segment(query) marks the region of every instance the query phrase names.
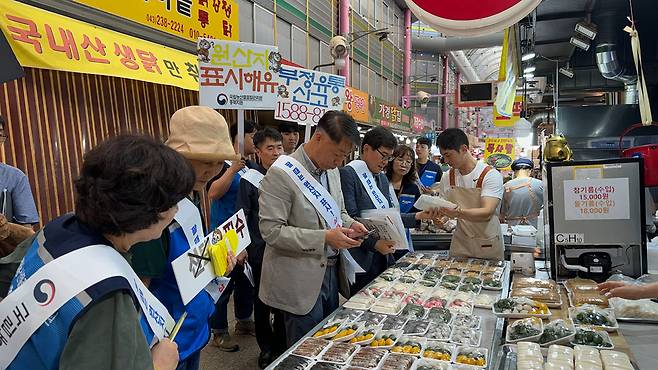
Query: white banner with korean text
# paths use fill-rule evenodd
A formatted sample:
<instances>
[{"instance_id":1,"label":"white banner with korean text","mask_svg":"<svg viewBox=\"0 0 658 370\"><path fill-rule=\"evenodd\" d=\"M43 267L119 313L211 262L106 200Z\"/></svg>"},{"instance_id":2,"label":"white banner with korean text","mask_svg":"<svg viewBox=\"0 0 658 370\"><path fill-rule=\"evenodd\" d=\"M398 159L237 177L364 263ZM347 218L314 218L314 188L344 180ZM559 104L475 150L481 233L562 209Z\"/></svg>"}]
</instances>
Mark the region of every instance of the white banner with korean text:
<instances>
[{"instance_id":1,"label":"white banner with korean text","mask_svg":"<svg viewBox=\"0 0 658 370\"><path fill-rule=\"evenodd\" d=\"M282 65L279 71L280 83L278 87L277 101L275 109L275 118L283 120L296 122L301 125L316 125L327 110L342 110L345 97L345 91L346 81L345 77L286 65Z\"/></svg>"},{"instance_id":2,"label":"white banner with korean text","mask_svg":"<svg viewBox=\"0 0 658 370\"><path fill-rule=\"evenodd\" d=\"M279 85L279 77L278 73L281 66L281 57L277 47L273 46L213 39L200 38L197 45L197 54L199 63L200 105L206 106L216 109L245 109L270 110L275 108L277 100L277 92Z\"/></svg>"}]
</instances>

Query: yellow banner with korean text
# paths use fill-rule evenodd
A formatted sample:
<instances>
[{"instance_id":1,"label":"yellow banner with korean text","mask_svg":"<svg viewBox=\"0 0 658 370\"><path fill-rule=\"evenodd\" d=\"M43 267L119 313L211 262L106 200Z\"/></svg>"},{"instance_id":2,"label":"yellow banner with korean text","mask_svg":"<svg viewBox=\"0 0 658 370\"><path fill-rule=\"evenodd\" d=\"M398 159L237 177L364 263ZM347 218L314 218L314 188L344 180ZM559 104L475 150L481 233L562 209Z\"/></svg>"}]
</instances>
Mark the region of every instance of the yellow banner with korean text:
<instances>
[{"instance_id":1,"label":"yellow banner with korean text","mask_svg":"<svg viewBox=\"0 0 658 370\"><path fill-rule=\"evenodd\" d=\"M369 103L368 105L369 94L360 90L351 87L347 87L345 91L346 97L343 106L343 111L350 114L356 121L364 123L369 123Z\"/></svg>"},{"instance_id":2,"label":"yellow banner with korean text","mask_svg":"<svg viewBox=\"0 0 658 370\"><path fill-rule=\"evenodd\" d=\"M514 138L486 138L485 143L484 160L487 164L500 170L510 170L512 162L516 159L516 142Z\"/></svg>"},{"instance_id":3,"label":"yellow banner with korean text","mask_svg":"<svg viewBox=\"0 0 658 370\"><path fill-rule=\"evenodd\" d=\"M126 0L119 1L113 0L74 0L74 1L170 34L196 42L200 38L221 39L239 41L239 28L238 6L235 0Z\"/></svg>"},{"instance_id":4,"label":"yellow banner with korean text","mask_svg":"<svg viewBox=\"0 0 658 370\"><path fill-rule=\"evenodd\" d=\"M1 1L0 6L0 28L5 35L21 65L27 67L91 74L112 76L174 86L190 90L199 90L197 57L194 55L95 26L67 17L14 1Z\"/></svg>"},{"instance_id":5,"label":"yellow banner with korean text","mask_svg":"<svg viewBox=\"0 0 658 370\"><path fill-rule=\"evenodd\" d=\"M494 114L494 127L513 127L520 118L521 112L523 108L523 96L516 96L514 100L512 111L512 116L506 116L499 112L496 106L493 106Z\"/></svg>"}]
</instances>

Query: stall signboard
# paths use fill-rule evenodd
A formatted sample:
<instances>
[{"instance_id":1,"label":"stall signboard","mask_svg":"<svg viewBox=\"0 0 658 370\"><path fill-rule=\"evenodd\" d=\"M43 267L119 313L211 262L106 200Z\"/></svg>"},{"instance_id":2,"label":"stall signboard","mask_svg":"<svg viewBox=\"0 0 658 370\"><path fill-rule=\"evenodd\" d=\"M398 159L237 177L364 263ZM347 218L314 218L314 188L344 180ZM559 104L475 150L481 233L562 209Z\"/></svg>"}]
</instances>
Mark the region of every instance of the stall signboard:
<instances>
[{"instance_id":1,"label":"stall signboard","mask_svg":"<svg viewBox=\"0 0 658 370\"><path fill-rule=\"evenodd\" d=\"M494 113L494 126L502 128L513 128L516 123L520 118L520 115L523 108L523 96L516 96L514 100L512 111L512 116L506 116L498 112L496 106L493 107Z\"/></svg>"},{"instance_id":2,"label":"stall signboard","mask_svg":"<svg viewBox=\"0 0 658 370\"><path fill-rule=\"evenodd\" d=\"M380 99L370 95L369 103L370 121L372 125L379 125L403 132L411 132L411 127L413 120L413 115L411 111L402 108L388 103Z\"/></svg>"},{"instance_id":3,"label":"stall signboard","mask_svg":"<svg viewBox=\"0 0 658 370\"><path fill-rule=\"evenodd\" d=\"M199 81L200 87L200 104L217 109L243 109L270 110L276 108L277 96L277 90L280 84L278 73L281 67L281 57L276 46L272 46L201 38L198 42Z\"/></svg>"},{"instance_id":4,"label":"stall signboard","mask_svg":"<svg viewBox=\"0 0 658 370\"><path fill-rule=\"evenodd\" d=\"M369 106L368 101L369 97L368 93L362 91L348 86L345 90L345 101L343 105L343 111L351 115L356 121L365 123L369 121Z\"/></svg>"},{"instance_id":5,"label":"stall signboard","mask_svg":"<svg viewBox=\"0 0 658 370\"><path fill-rule=\"evenodd\" d=\"M630 220L629 178L595 178L593 179L565 180L564 183L565 220Z\"/></svg>"},{"instance_id":6,"label":"stall signboard","mask_svg":"<svg viewBox=\"0 0 658 370\"><path fill-rule=\"evenodd\" d=\"M74 1L105 12L176 36L196 42L200 38L221 39L239 41L239 25L238 6L235 0L161 0L157 1L137 0L110 1L105 0L74 0Z\"/></svg>"},{"instance_id":7,"label":"stall signboard","mask_svg":"<svg viewBox=\"0 0 658 370\"><path fill-rule=\"evenodd\" d=\"M327 110L342 110L346 94L345 89L347 80L342 76L290 66L282 65L279 71L280 84L277 93L277 98L274 116L277 119L296 122L302 125L316 125Z\"/></svg>"},{"instance_id":8,"label":"stall signboard","mask_svg":"<svg viewBox=\"0 0 658 370\"><path fill-rule=\"evenodd\" d=\"M434 126L435 120L429 120L426 116L422 114L414 113L413 118L412 131L415 133L420 133L426 131L432 131Z\"/></svg>"},{"instance_id":9,"label":"stall signboard","mask_svg":"<svg viewBox=\"0 0 658 370\"><path fill-rule=\"evenodd\" d=\"M0 6L0 28L9 42L14 53L22 66L53 70L118 77L174 86L191 90L198 90L198 67L194 55L95 26L67 17L14 1L1 1Z\"/></svg>"},{"instance_id":10,"label":"stall signboard","mask_svg":"<svg viewBox=\"0 0 658 370\"><path fill-rule=\"evenodd\" d=\"M188 303L216 277L215 273L210 260L208 249L210 246L219 242L229 230L235 230L238 238L238 242L236 255L245 250L251 242L251 238L247 226L244 212L241 208L240 210L197 244L191 247L188 252L181 255L172 262L172 266L181 295L182 300L184 304Z\"/></svg>"},{"instance_id":11,"label":"stall signboard","mask_svg":"<svg viewBox=\"0 0 658 370\"><path fill-rule=\"evenodd\" d=\"M419 133L423 131L424 127L424 116L417 114L413 114L412 131L415 133Z\"/></svg>"},{"instance_id":12,"label":"stall signboard","mask_svg":"<svg viewBox=\"0 0 658 370\"><path fill-rule=\"evenodd\" d=\"M510 170L511 163L514 161L516 152L516 143L514 138L486 138L485 142L484 161L489 165L500 170Z\"/></svg>"}]
</instances>

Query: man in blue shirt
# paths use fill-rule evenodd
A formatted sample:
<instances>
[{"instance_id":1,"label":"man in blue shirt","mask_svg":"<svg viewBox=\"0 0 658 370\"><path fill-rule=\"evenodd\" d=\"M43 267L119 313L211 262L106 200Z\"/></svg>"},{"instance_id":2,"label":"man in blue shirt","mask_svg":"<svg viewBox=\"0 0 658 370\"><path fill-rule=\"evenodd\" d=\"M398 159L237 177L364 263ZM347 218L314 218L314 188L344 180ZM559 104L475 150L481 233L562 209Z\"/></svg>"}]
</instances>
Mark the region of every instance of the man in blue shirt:
<instances>
[{"instance_id":1,"label":"man in blue shirt","mask_svg":"<svg viewBox=\"0 0 658 370\"><path fill-rule=\"evenodd\" d=\"M434 183L440 182L442 175L441 167L431 160L431 153L432 141L425 137L422 137L417 140L415 151L416 149L417 161L417 171L420 183L423 187L423 192L428 193Z\"/></svg>"},{"instance_id":2,"label":"man in blue shirt","mask_svg":"<svg viewBox=\"0 0 658 370\"><path fill-rule=\"evenodd\" d=\"M22 241L33 234L32 226L39 223L39 218L27 176L20 169L0 162L0 257L8 254ZM4 119L0 116L0 145L4 144L8 137Z\"/></svg>"},{"instance_id":3,"label":"man in blue shirt","mask_svg":"<svg viewBox=\"0 0 658 370\"><path fill-rule=\"evenodd\" d=\"M230 336L228 328L228 302L232 293L234 298L234 310L237 321L235 331L236 335L255 335L254 323L251 319L253 311L253 287L244 273L243 264L247 254L238 257L239 265L234 269L231 280L216 305L216 309L211 319L211 325L214 335L213 342L220 350L228 352L238 351L239 347ZM211 202L211 210L210 214L211 230L215 229L237 212L236 204L241 176L249 169L254 168L256 164L244 158L255 153L253 138L257 128L256 122L244 121L244 155L242 160L233 162L225 161L220 169L219 174L210 180L206 189ZM236 124L229 129L235 153L239 154L237 137L238 129Z\"/></svg>"}]
</instances>

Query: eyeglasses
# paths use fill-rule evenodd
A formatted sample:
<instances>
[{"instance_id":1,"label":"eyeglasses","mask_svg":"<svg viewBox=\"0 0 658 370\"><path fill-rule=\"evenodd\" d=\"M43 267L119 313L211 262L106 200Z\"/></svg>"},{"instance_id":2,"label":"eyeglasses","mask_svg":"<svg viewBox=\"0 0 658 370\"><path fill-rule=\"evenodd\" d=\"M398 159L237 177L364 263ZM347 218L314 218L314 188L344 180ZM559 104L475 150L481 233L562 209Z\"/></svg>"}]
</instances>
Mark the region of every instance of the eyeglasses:
<instances>
[{"instance_id":1,"label":"eyeglasses","mask_svg":"<svg viewBox=\"0 0 658 370\"><path fill-rule=\"evenodd\" d=\"M375 150L382 156L382 160L389 162L393 160L395 158L391 155L388 155L384 153L381 152L379 148Z\"/></svg>"},{"instance_id":2,"label":"eyeglasses","mask_svg":"<svg viewBox=\"0 0 658 370\"><path fill-rule=\"evenodd\" d=\"M401 158L403 157L396 157L398 158L394 158L402 164L411 165L413 163L412 160L405 160Z\"/></svg>"}]
</instances>

